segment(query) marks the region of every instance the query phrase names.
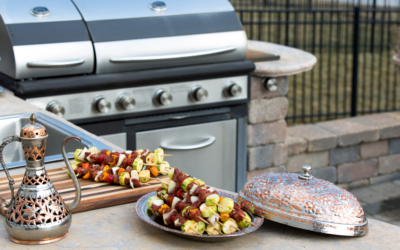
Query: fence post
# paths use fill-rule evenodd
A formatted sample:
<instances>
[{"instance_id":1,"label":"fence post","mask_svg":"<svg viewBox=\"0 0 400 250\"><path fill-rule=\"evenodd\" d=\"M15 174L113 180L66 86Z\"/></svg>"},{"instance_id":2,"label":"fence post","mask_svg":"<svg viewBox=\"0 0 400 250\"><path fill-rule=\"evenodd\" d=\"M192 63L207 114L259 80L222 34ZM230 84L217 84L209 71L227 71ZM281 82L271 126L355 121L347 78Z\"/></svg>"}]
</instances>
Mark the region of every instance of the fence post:
<instances>
[{"instance_id":1,"label":"fence post","mask_svg":"<svg viewBox=\"0 0 400 250\"><path fill-rule=\"evenodd\" d=\"M288 46L289 44L289 5L290 7L289 2L291 0L286 0L286 10L287 10L286 14L286 18L285 35L285 45Z\"/></svg>"},{"instance_id":2,"label":"fence post","mask_svg":"<svg viewBox=\"0 0 400 250\"><path fill-rule=\"evenodd\" d=\"M353 57L352 84L351 105L351 116L356 116L357 114L357 108L358 86L358 68L359 46L359 33L360 13L360 9L357 5L354 9L354 22L353 43Z\"/></svg>"},{"instance_id":3,"label":"fence post","mask_svg":"<svg viewBox=\"0 0 400 250\"><path fill-rule=\"evenodd\" d=\"M376 12L377 0L373 0L373 10L372 15L373 13L372 19L371 36L370 47L371 53L374 53L374 47L375 31L376 14Z\"/></svg>"}]
</instances>

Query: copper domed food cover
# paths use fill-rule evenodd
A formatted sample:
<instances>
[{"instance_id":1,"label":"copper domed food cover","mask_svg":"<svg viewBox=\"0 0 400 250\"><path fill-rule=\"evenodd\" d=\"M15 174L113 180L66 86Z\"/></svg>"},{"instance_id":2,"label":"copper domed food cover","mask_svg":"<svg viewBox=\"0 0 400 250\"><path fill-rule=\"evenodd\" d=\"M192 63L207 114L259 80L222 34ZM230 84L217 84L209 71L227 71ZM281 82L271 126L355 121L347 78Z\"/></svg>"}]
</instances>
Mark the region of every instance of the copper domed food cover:
<instances>
[{"instance_id":1,"label":"copper domed food cover","mask_svg":"<svg viewBox=\"0 0 400 250\"><path fill-rule=\"evenodd\" d=\"M291 226L307 230L328 234L347 236L362 236L368 234L368 222L362 208L354 195L347 191L327 181L315 178L308 173L312 168L309 166L303 166L304 174L282 173L267 173L253 178L247 182L239 194L238 203L246 210L264 218Z\"/></svg>"}]
</instances>

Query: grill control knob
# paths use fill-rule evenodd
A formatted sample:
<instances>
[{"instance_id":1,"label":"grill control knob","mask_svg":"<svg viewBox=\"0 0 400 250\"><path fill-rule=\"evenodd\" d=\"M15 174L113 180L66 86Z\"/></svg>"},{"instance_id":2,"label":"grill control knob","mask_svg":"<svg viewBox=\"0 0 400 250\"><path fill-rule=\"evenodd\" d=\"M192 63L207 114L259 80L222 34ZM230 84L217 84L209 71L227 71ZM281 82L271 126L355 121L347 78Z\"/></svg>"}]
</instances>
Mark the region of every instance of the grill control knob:
<instances>
[{"instance_id":1,"label":"grill control knob","mask_svg":"<svg viewBox=\"0 0 400 250\"><path fill-rule=\"evenodd\" d=\"M173 98L171 94L165 90L164 89L161 89L157 90L154 96L153 100L156 104L164 106L170 105L172 102Z\"/></svg>"},{"instance_id":2,"label":"grill control knob","mask_svg":"<svg viewBox=\"0 0 400 250\"><path fill-rule=\"evenodd\" d=\"M95 98L94 102L94 106L97 111L101 113L107 113L111 108L111 103L102 96L99 96Z\"/></svg>"},{"instance_id":3,"label":"grill control knob","mask_svg":"<svg viewBox=\"0 0 400 250\"><path fill-rule=\"evenodd\" d=\"M227 84L224 90L225 95L230 97L234 97L239 96L242 92L242 87L237 84L233 82L231 82Z\"/></svg>"},{"instance_id":4,"label":"grill control knob","mask_svg":"<svg viewBox=\"0 0 400 250\"><path fill-rule=\"evenodd\" d=\"M118 108L124 110L130 110L134 108L135 106L135 99L133 98L129 95L125 93L118 96L117 101L116 103Z\"/></svg>"},{"instance_id":5,"label":"grill control knob","mask_svg":"<svg viewBox=\"0 0 400 250\"><path fill-rule=\"evenodd\" d=\"M49 102L46 108L46 110L51 112L55 114L60 117L63 117L64 113L65 115L65 111L64 107L58 102L56 101L53 101Z\"/></svg>"},{"instance_id":6,"label":"grill control knob","mask_svg":"<svg viewBox=\"0 0 400 250\"><path fill-rule=\"evenodd\" d=\"M207 99L208 95L208 91L200 86L194 86L190 92L189 96L191 100L196 101L203 101Z\"/></svg>"}]
</instances>

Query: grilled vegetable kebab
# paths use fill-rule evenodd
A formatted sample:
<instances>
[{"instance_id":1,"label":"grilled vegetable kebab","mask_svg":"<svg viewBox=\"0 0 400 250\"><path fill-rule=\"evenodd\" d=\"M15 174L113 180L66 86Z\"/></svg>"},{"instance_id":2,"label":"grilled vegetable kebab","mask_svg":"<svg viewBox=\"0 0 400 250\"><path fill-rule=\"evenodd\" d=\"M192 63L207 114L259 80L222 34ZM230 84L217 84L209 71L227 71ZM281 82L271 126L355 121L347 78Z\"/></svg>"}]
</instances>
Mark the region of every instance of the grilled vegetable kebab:
<instances>
[{"instance_id":1,"label":"grilled vegetable kebab","mask_svg":"<svg viewBox=\"0 0 400 250\"><path fill-rule=\"evenodd\" d=\"M106 150L99 151L96 147L90 147L92 148L77 149L74 154L75 162L71 163L75 175L80 178L93 180L97 182L107 182L111 184L116 184L133 188L140 187L144 183L150 180L151 177L155 177L160 174L167 174L170 168L169 163L163 160L164 156L164 152L162 148L158 148L153 152L141 149L135 151L113 152Z\"/></svg>"},{"instance_id":2,"label":"grilled vegetable kebab","mask_svg":"<svg viewBox=\"0 0 400 250\"><path fill-rule=\"evenodd\" d=\"M165 225L170 227L174 227L188 233L195 234L201 234L206 233L210 235L229 234L248 227L252 224L250 216L240 208L241 207L230 198L219 196L217 191L210 187L206 186L202 180L194 178L189 175L185 174L176 168L169 170L169 179L162 182L162 187L156 190L157 195L148 199L147 204L147 208L153 213L162 218Z\"/></svg>"}]
</instances>

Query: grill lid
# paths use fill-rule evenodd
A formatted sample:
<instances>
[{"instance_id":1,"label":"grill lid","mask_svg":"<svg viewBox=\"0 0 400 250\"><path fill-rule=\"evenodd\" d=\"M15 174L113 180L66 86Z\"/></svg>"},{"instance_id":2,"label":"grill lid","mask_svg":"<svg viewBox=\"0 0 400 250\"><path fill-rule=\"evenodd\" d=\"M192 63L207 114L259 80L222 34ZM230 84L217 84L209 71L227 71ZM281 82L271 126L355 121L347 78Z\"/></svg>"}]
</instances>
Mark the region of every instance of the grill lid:
<instances>
[{"instance_id":1,"label":"grill lid","mask_svg":"<svg viewBox=\"0 0 400 250\"><path fill-rule=\"evenodd\" d=\"M150 2L146 0L124 0L104 1L72 0L82 15L94 44L96 56L96 74L174 67L244 60L246 55L246 46L247 38L239 19L228 0L167 0Z\"/></svg>"},{"instance_id":2,"label":"grill lid","mask_svg":"<svg viewBox=\"0 0 400 250\"><path fill-rule=\"evenodd\" d=\"M347 236L362 236L368 234L368 223L363 210L356 198L349 192L336 186L330 182L315 178L308 173L312 168L308 166L303 166L304 174L297 174L285 173L281 174L273 173L267 173L253 178L247 182L239 194L238 202L244 209L264 218L284 224L295 227L322 233Z\"/></svg>"},{"instance_id":3,"label":"grill lid","mask_svg":"<svg viewBox=\"0 0 400 250\"><path fill-rule=\"evenodd\" d=\"M91 73L93 69L94 56L92 44L87 29L83 20L78 11L70 0L20 0L16 1L0 0L0 72L5 74L15 79L30 78Z\"/></svg>"}]
</instances>

